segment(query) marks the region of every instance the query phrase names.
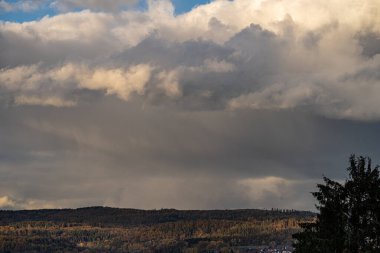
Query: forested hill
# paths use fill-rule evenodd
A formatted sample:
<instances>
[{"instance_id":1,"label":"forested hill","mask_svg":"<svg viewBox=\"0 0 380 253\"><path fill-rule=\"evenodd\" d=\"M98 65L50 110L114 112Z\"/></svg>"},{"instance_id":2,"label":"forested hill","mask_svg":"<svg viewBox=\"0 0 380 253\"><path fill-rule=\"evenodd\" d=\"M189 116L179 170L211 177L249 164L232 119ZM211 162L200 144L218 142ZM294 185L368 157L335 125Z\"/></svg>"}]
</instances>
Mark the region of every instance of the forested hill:
<instances>
[{"instance_id":1,"label":"forested hill","mask_svg":"<svg viewBox=\"0 0 380 253\"><path fill-rule=\"evenodd\" d=\"M152 225L161 223L183 221L210 220L219 220L242 221L253 220L261 221L273 219L274 220L289 219L293 218L298 220L313 217L313 213L304 211L282 210L268 210L250 209L228 210L181 210L169 209L151 210L125 209L105 207L88 207L76 209L46 209L42 210L0 211L0 225L4 225L16 222L35 221L57 222L70 223L78 223L99 226L122 226L126 227L144 225Z\"/></svg>"},{"instance_id":2,"label":"forested hill","mask_svg":"<svg viewBox=\"0 0 380 253\"><path fill-rule=\"evenodd\" d=\"M174 252L269 252L280 251L291 252L292 234L300 231L299 223L309 222L315 220L315 213L296 211L246 209L238 210L201 210L183 211L172 209L150 210L123 209L104 207L87 207L89 208L16 211L0 211L0 252L122 252Z\"/></svg>"}]
</instances>

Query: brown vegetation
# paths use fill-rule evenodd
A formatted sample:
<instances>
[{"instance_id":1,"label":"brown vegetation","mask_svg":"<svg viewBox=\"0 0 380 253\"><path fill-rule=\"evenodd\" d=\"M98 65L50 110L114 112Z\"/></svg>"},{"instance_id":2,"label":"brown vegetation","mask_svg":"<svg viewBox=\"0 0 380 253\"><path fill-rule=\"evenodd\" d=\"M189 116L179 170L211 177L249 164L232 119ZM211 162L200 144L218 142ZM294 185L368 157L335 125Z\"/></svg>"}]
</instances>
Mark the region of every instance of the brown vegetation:
<instances>
[{"instance_id":1,"label":"brown vegetation","mask_svg":"<svg viewBox=\"0 0 380 253\"><path fill-rule=\"evenodd\" d=\"M154 211L147 211L129 209L95 208L56 210L20 211L0 211L0 252L52 252L56 251L65 252L216 252L230 252L234 247L246 245L268 245L272 242L281 245L291 245L291 235L299 230L298 223L308 221L313 218L313 214L305 212L248 210L202 211L180 211L169 209Z\"/></svg>"}]
</instances>

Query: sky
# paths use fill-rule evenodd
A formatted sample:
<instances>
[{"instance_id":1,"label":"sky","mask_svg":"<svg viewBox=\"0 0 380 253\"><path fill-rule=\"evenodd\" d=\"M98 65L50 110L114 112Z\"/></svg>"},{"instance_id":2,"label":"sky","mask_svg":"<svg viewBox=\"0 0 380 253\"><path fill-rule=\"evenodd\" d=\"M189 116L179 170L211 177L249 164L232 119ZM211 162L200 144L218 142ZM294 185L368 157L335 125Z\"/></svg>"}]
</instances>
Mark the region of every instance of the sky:
<instances>
[{"instance_id":1,"label":"sky","mask_svg":"<svg viewBox=\"0 0 380 253\"><path fill-rule=\"evenodd\" d=\"M167 208L190 209L279 208L306 210L315 210L312 194L323 175L340 181L345 181L349 154L371 156L375 164L380 163L380 14L380 0L281 0L216 0L212 1L126 0L40 0L20 1L0 0L0 209L73 208L87 206L106 206L151 209Z\"/></svg>"}]
</instances>

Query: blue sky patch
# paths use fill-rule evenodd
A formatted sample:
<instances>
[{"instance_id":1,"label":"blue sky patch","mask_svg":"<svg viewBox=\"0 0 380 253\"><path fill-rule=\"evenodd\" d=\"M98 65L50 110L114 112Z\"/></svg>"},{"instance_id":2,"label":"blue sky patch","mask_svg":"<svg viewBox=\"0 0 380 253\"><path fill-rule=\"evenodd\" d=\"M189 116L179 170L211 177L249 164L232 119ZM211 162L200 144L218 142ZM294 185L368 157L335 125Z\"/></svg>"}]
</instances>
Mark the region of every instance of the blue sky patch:
<instances>
[{"instance_id":1,"label":"blue sky patch","mask_svg":"<svg viewBox=\"0 0 380 253\"><path fill-rule=\"evenodd\" d=\"M23 1L7 0L9 1L0 0L0 21L21 22L26 22L35 20L39 20L45 16L53 16L58 14L59 12L55 9L50 6L51 1L46 2L45 4L34 10L22 10L17 4ZM185 13L189 11L195 7L199 5L206 4L210 2L210 0L171 0L175 7L175 11L176 15ZM147 9L146 1L140 1L137 7L139 9ZM11 5L16 6L11 11L10 9L6 10L5 6L7 3Z\"/></svg>"}]
</instances>

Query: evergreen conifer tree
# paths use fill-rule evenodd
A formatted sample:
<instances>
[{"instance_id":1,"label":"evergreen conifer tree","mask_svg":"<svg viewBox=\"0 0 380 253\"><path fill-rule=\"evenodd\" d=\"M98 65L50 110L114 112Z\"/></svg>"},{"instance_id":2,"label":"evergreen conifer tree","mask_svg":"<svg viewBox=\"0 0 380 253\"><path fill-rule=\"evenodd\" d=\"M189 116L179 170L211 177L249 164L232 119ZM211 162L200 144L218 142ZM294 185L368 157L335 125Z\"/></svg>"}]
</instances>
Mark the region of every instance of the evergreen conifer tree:
<instances>
[{"instance_id":1,"label":"evergreen conifer tree","mask_svg":"<svg viewBox=\"0 0 380 253\"><path fill-rule=\"evenodd\" d=\"M372 168L371 159L367 157L351 155L349 159L350 165L347 170L349 175L345 182L341 184L324 176L324 184L317 184L318 191L312 193L318 202L316 206L319 211L315 222L300 225L303 231L294 235L295 243L295 253L380 253L380 180L379 167Z\"/></svg>"}]
</instances>

